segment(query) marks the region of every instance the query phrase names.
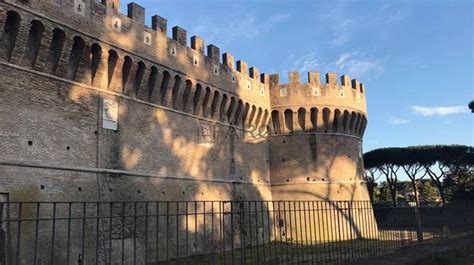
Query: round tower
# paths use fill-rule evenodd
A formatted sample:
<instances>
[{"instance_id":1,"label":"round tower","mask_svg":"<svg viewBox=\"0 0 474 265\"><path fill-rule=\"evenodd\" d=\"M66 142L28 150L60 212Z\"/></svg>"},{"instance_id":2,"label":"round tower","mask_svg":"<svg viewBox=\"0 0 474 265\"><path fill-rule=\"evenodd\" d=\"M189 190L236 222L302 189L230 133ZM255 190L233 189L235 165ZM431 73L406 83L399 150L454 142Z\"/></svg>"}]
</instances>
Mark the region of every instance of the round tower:
<instances>
[{"instance_id":1,"label":"round tower","mask_svg":"<svg viewBox=\"0 0 474 265\"><path fill-rule=\"evenodd\" d=\"M277 201L325 201L330 203L321 204L341 215L341 220L345 220L356 230L367 236L370 231L359 226L354 217L356 213L345 212L349 203L367 203L369 197L363 175L362 139L367 123L366 103L364 93L364 87L358 80L352 80L347 76L341 76L339 85L337 81L337 75L333 73L326 74L326 83L320 83L319 73L313 72L308 73L308 83L301 83L299 73L290 72L288 84L280 84L278 75L270 75L270 86L272 113L272 122L270 126L270 170L273 199ZM356 234L348 228L338 238L343 238ZM333 219L328 219L322 223L330 223Z\"/></svg>"},{"instance_id":2,"label":"round tower","mask_svg":"<svg viewBox=\"0 0 474 265\"><path fill-rule=\"evenodd\" d=\"M299 73L290 72L288 84L279 84L278 75L271 75L271 94L272 118L270 142L270 159L271 177L273 198L277 200L319 200L330 201L353 200L369 200L368 194L363 181L362 138L367 122L366 106L363 85L356 80L352 80L347 76L341 76L341 85L337 81L337 75L333 73L326 74L326 83L322 84L319 79L319 73L313 72L308 73L308 83L301 83Z\"/></svg>"}]
</instances>

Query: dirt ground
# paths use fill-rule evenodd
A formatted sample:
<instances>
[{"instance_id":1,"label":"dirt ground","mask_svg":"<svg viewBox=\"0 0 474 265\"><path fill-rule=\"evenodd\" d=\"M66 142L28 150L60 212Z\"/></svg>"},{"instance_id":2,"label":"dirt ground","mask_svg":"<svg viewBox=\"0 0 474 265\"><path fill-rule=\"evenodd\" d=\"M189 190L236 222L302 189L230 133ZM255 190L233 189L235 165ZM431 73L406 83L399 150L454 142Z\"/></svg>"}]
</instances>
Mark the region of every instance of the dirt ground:
<instances>
[{"instance_id":1,"label":"dirt ground","mask_svg":"<svg viewBox=\"0 0 474 265\"><path fill-rule=\"evenodd\" d=\"M393 253L376 257L369 258L371 257L362 258L349 264L362 265L372 264L383 265L412 265L416 264L425 265L431 264L473 265L474 263L474 234L462 237L453 239L448 239L433 243L425 243L400 249Z\"/></svg>"}]
</instances>

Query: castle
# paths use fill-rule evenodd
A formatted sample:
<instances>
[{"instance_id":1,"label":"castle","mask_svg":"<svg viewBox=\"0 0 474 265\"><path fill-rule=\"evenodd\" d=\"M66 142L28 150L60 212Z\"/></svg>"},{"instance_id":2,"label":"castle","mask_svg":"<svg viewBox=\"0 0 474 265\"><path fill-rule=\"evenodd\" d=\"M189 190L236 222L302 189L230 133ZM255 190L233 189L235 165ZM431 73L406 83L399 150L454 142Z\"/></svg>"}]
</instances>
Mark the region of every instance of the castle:
<instances>
[{"instance_id":1,"label":"castle","mask_svg":"<svg viewBox=\"0 0 474 265\"><path fill-rule=\"evenodd\" d=\"M327 72L324 82L318 72L307 73L307 82L302 82L299 73L290 72L288 84L280 84L278 75L260 74L258 69L241 60L235 61L230 53L221 54L219 48L213 44L205 46L204 40L197 36L191 37L189 47L186 29L176 26L172 28L172 38L167 36L167 19L153 15L151 28L145 25L144 8L134 3L128 4L128 15L119 14L119 0L0 0L0 64L1 72L0 93L0 192L13 201L27 201L200 200L274 200L363 201L368 199L363 173L361 144L367 120L364 86L359 81Z\"/></svg>"}]
</instances>

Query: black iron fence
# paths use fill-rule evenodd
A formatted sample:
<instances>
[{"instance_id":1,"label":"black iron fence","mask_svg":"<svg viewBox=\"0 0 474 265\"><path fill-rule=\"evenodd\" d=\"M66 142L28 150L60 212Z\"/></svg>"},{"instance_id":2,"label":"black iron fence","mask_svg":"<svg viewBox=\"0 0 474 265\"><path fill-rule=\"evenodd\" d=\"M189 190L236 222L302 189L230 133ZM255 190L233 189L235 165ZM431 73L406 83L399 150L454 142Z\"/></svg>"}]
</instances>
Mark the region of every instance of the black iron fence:
<instances>
[{"instance_id":1,"label":"black iron fence","mask_svg":"<svg viewBox=\"0 0 474 265\"><path fill-rule=\"evenodd\" d=\"M374 206L368 201L337 201L333 202L305 201L176 201L172 202L8 202L0 203L0 264L180 264L275 264L302 263L319 264L342 263L362 257L384 253L425 240L432 240L474 232L474 203L453 204L442 207L423 207L419 209L419 215L415 215L415 207L401 207Z\"/></svg>"}]
</instances>

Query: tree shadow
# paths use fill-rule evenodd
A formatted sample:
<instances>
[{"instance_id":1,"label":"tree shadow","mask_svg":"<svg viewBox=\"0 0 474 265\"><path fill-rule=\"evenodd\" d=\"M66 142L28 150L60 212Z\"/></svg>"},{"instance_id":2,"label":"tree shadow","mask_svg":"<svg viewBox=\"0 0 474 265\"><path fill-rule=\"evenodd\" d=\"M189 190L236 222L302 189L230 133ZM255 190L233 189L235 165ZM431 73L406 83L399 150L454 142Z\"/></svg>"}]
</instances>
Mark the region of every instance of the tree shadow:
<instances>
[{"instance_id":1,"label":"tree shadow","mask_svg":"<svg viewBox=\"0 0 474 265\"><path fill-rule=\"evenodd\" d=\"M3 165L0 172L6 179L4 188L14 201L85 201L93 204L28 204L23 208L12 208L12 216L19 218L48 218L45 222L26 221L14 244L21 238L27 241L21 250L13 253L26 263L39 259L43 261L71 261L81 254L85 263L113 261L108 257L113 254L116 259L148 261L147 252L155 253L159 260L179 256L179 250L188 253L205 253L214 250L214 243L207 249L210 240L226 250L239 246L256 246L274 239L275 221L262 213L272 213L273 205L261 202L273 200L270 184L269 141L265 136L269 119L269 78L264 75L259 79L258 70L251 68L250 74L244 61L239 61L235 67L228 53L220 64L218 47L210 46L206 56L200 49L183 47L182 32L177 29L172 40L154 26L153 30L140 23L145 11L135 4L129 6L129 16L123 16L95 1L89 3L95 8L88 19L78 19L78 28L88 28L96 34L85 34L48 18L40 17L29 11L31 7L41 13L52 7L38 1L31 1L23 6L2 2L0 12L6 19L1 21L2 35L0 55L3 74L0 86L3 100L0 108L8 144L2 146ZM331 182L336 156L324 168L323 176L328 180L325 195L294 189L287 195L294 198L310 193L312 199L333 200ZM117 117L112 113L111 122L118 125L116 130L104 129L104 110L104 99L118 104ZM74 242L67 253L49 250L66 245L69 230ZM152 34L154 45L138 42L143 32ZM71 224L61 222L51 225L60 216L78 218ZM59 21L67 21L68 11L50 15ZM339 204L331 202L332 207L343 214L343 218L350 219ZM305 169L307 165L296 159L292 167ZM21 228L18 222L10 227L11 231ZM214 231L220 231L219 237L209 236ZM62 8L74 7L79 8L68 2ZM257 128L260 134L256 134L248 128ZM213 227L212 222L222 225L219 229ZM42 245L35 240L31 237L41 238ZM295 208L290 208L289 214L295 213ZM90 22L98 28L90 29ZM353 196L357 192L345 190ZM68 231L60 236L58 231ZM108 202L129 202L115 204Z\"/></svg>"}]
</instances>

